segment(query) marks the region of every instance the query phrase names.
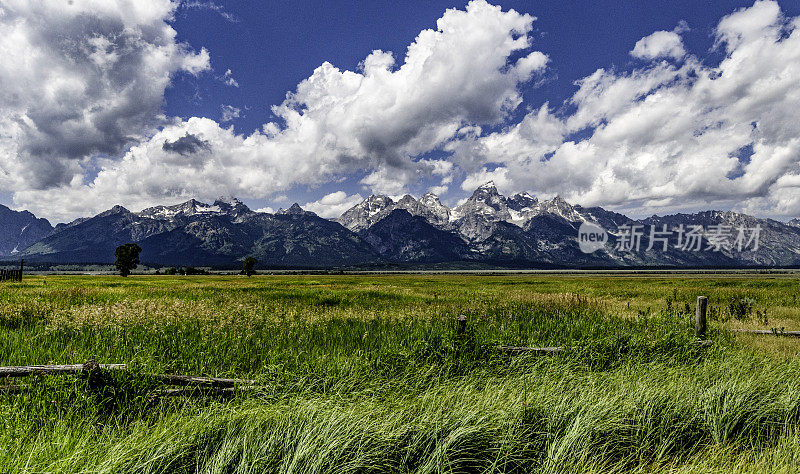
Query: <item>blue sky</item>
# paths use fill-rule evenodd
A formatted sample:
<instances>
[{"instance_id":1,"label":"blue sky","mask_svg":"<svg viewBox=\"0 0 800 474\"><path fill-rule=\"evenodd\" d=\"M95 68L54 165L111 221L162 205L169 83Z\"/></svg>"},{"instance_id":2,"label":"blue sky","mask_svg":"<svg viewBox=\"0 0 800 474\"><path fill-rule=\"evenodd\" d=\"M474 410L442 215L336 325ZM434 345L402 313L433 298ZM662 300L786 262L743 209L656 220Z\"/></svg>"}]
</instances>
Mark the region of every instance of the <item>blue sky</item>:
<instances>
[{"instance_id":1,"label":"blue sky","mask_svg":"<svg viewBox=\"0 0 800 474\"><path fill-rule=\"evenodd\" d=\"M713 208L731 209L784 219L800 214L800 146L791 139L798 136L798 50L800 2L685 1L503 2L279 2L139 0L52 2L36 7L19 0L0 1L0 32L7 38L0 48L10 65L21 50L34 57L22 71L0 68L0 80L11 87L0 98L0 125L9 132L0 137L0 202L59 221L94 213L120 203L136 211L147 205L234 194L254 208L285 208L294 201L331 217L373 192L391 194L436 192L451 206L468 195L477 184L492 178L503 192L528 191L546 197L559 194L576 203L605 206L635 215ZM409 45L418 45L417 59L430 55L417 73L402 72ZM447 80L427 80L450 69L453 83L466 92L449 90ZM368 57L376 60L375 79L369 82L364 64ZM747 87L758 79L776 88ZM286 122L296 112L303 116L296 125ZM520 38L523 48L502 43ZM529 58L525 72L513 71Z\"/></svg>"},{"instance_id":2,"label":"blue sky","mask_svg":"<svg viewBox=\"0 0 800 474\"><path fill-rule=\"evenodd\" d=\"M208 7L180 7L173 23L179 38L197 48L205 47L213 52L211 65L215 73L196 78L181 75L165 93L167 114L188 118L197 115L218 118L221 105L232 105L244 109L241 117L230 122L242 133L253 132L270 119L270 107L277 104L318 66L327 61L342 69L353 70L374 48L392 52L399 58L421 30L435 27L436 21L447 8L464 8L465 2L439 1L375 1L362 2L325 2L301 1L287 2L216 1L226 16ZM683 35L686 48L711 63L718 63L721 55L711 50L714 43L713 30L720 18L740 8L752 5L749 1L715 1L703 2L683 0L664 2L650 0L573 2L545 0L536 2L514 1L495 2L503 7L536 16L533 37L535 47L551 57L551 69L543 81L524 85L526 104L535 107L547 102L560 105L576 91L574 81L590 74L601 67L627 71L639 64L629 53L636 41L657 30L672 30L683 20L692 29ZM786 13L793 16L800 14L800 2L784 2L780 5ZM240 87L227 87L217 77L231 71Z\"/></svg>"}]
</instances>

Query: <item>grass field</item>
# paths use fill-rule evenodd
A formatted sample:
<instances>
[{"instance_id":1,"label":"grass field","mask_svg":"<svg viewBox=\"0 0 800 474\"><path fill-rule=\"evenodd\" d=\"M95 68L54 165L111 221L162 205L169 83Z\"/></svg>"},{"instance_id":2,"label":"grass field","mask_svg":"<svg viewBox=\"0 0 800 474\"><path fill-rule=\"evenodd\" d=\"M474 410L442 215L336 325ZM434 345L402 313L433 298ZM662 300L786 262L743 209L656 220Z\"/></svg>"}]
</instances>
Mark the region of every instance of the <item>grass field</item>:
<instances>
[{"instance_id":1,"label":"grass field","mask_svg":"<svg viewBox=\"0 0 800 474\"><path fill-rule=\"evenodd\" d=\"M800 276L541 276L377 275L373 276L127 277L38 276L0 285L0 365L80 363L92 357L103 363L129 363L131 373L111 373L103 390L89 390L81 377L31 376L29 392L0 395L0 472L664 472L794 472L800 462L800 339L733 335L729 328L800 329ZM151 383L142 373L165 373L254 378L259 389L230 398L150 398ZM694 302L699 294L709 297L711 346L698 344L693 335ZM498 345L563 346L564 351L548 356L501 354L494 348ZM469 316L466 334L456 337L453 324L460 313Z\"/></svg>"}]
</instances>

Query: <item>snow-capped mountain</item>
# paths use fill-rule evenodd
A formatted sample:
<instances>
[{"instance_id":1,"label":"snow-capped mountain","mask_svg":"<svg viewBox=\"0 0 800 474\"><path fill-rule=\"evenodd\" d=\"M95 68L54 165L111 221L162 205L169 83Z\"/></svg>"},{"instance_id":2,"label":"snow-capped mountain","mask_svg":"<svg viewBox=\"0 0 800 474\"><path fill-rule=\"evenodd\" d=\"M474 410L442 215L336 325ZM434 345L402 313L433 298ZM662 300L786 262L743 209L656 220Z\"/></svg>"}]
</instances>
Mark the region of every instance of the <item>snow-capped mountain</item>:
<instances>
[{"instance_id":1,"label":"snow-capped mountain","mask_svg":"<svg viewBox=\"0 0 800 474\"><path fill-rule=\"evenodd\" d=\"M551 199L541 201L528 193L519 193L506 197L499 193L494 182L488 182L475 190L471 196L462 203L451 209L444 205L434 193L426 193L418 200L408 194L396 202L384 195L372 195L344 213L336 220L349 229L358 232L370 227L385 217L395 209L404 209L414 216L424 217L432 225L443 230L457 229L460 235L468 241L480 241L488 237L494 230L496 222L506 222L522 228L535 216L546 215L554 215L572 222L580 222L585 221L600 222L607 211L597 208L587 210L571 205L558 196ZM591 211L600 211L601 217L595 217Z\"/></svg>"},{"instance_id":2,"label":"snow-capped mountain","mask_svg":"<svg viewBox=\"0 0 800 474\"><path fill-rule=\"evenodd\" d=\"M343 213L337 220L342 225L352 231L357 232L369 227L378 221L384 214L388 214L387 209L390 211L394 208L395 203L390 197L383 195L372 195L360 203Z\"/></svg>"},{"instance_id":3,"label":"snow-capped mountain","mask_svg":"<svg viewBox=\"0 0 800 474\"><path fill-rule=\"evenodd\" d=\"M140 217L161 220L173 220L198 216L224 215L236 218L251 212L241 201L235 198L219 198L212 204L207 204L194 199L178 204L169 206L161 205L147 208L135 214Z\"/></svg>"},{"instance_id":4,"label":"snow-capped mountain","mask_svg":"<svg viewBox=\"0 0 800 474\"><path fill-rule=\"evenodd\" d=\"M445 226L450 222L450 209L442 203L437 195L430 193L423 194L419 200L420 204L425 207L432 217L428 219L435 225Z\"/></svg>"},{"instance_id":5,"label":"snow-capped mountain","mask_svg":"<svg viewBox=\"0 0 800 474\"><path fill-rule=\"evenodd\" d=\"M539 202L537 198L526 192L522 193L517 193L506 199L506 203L511 217L511 222L520 226L524 225L530 218L537 214L537 209Z\"/></svg>"},{"instance_id":6,"label":"snow-capped mountain","mask_svg":"<svg viewBox=\"0 0 800 474\"><path fill-rule=\"evenodd\" d=\"M236 198L220 199L210 205L193 199L176 205L156 206L135 213L119 205L95 216L52 227L29 213L12 211L0 206L0 254L35 262L62 263L113 263L115 246L135 241L143 248L141 262L164 265L214 265L235 267L247 256L255 256L262 265L274 267L327 267L454 263L458 264L524 267L585 267L663 266L686 267L800 266L800 226L733 212L712 211L651 217L640 221L599 207L586 208L570 204L559 196L542 200L524 192L505 197L489 182L452 210L430 192L418 198L407 195L396 201L387 196L370 196L335 220L324 219L296 204L274 214L253 211ZM578 232L584 221L598 224L608 232L608 245L586 254L579 247ZM695 241L687 246L690 229ZM659 232L669 228L669 238Z\"/></svg>"},{"instance_id":7,"label":"snow-capped mountain","mask_svg":"<svg viewBox=\"0 0 800 474\"><path fill-rule=\"evenodd\" d=\"M519 193L506 197L499 193L494 183L489 182L476 189L470 197L451 210L429 192L418 201L408 195L396 203L386 196L371 196L345 213L338 221L362 233L381 221L394 209L408 209L413 216L425 217L436 229L456 233L469 245L478 260L505 261L534 261L538 262L625 266L632 265L719 266L753 265L780 266L800 264L800 227L732 212L707 211L695 214L682 214L637 220L599 207L586 208L571 204L559 196L541 201L528 193ZM713 230L718 226L731 230L741 228L752 229L759 225L764 232L759 236L760 249L741 251L732 248L714 249L714 236L707 231L699 237L700 251L690 251L673 245L659 251L657 235L652 247L648 233L651 227L662 229L665 224L672 230L693 225ZM610 242L625 239L625 229L635 225L639 250L633 250L610 245L588 257L580 252L576 243L579 226L585 222L595 223L607 230ZM436 218L429 217L429 210L436 205ZM444 224L444 216L448 216L448 223ZM734 244L736 236L732 235L730 239ZM412 234L404 233L404 239Z\"/></svg>"},{"instance_id":8,"label":"snow-capped mountain","mask_svg":"<svg viewBox=\"0 0 800 474\"><path fill-rule=\"evenodd\" d=\"M410 195L406 195L396 202L386 195L373 195L345 212L336 221L352 231L357 232L370 227L387 216L395 209L404 209L414 216L424 217L430 223L438 227L447 227L450 217L450 210L439 199L435 194L427 193L418 200Z\"/></svg>"},{"instance_id":9,"label":"snow-capped mountain","mask_svg":"<svg viewBox=\"0 0 800 474\"><path fill-rule=\"evenodd\" d=\"M484 219L489 222L503 221L507 222L511 220L511 214L507 203L507 199L499 193L493 182L489 182L476 189L470 197L464 202L453 209L451 213L451 221L458 222L466 218L475 217L479 217Z\"/></svg>"},{"instance_id":10,"label":"snow-capped mountain","mask_svg":"<svg viewBox=\"0 0 800 474\"><path fill-rule=\"evenodd\" d=\"M135 213L121 206L116 206L93 217L74 221L33 244L20 254L31 262L64 263L113 263L115 247L133 241L142 247L141 261L146 263L168 265L225 265L234 267L245 257L254 256L264 265L298 267L312 267L366 264L377 258L371 247L358 236L336 223L319 217L296 204L280 214L257 213L250 210L240 200L230 199L208 204L194 200L171 206L157 206Z\"/></svg>"}]
</instances>

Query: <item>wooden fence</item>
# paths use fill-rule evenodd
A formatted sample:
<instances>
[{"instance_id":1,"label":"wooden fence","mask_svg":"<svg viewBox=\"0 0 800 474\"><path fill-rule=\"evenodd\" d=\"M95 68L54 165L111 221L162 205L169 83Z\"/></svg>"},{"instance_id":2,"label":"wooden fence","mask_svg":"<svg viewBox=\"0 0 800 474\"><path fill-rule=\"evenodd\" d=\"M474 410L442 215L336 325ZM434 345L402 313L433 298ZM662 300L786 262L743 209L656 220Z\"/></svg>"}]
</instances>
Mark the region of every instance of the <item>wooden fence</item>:
<instances>
[{"instance_id":1,"label":"wooden fence","mask_svg":"<svg viewBox=\"0 0 800 474\"><path fill-rule=\"evenodd\" d=\"M254 380L233 379L209 377L166 374L140 374L145 377L166 386L181 386L185 388L173 389L159 388L151 391L151 398L162 396L186 396L209 395L218 396L233 395L240 391L254 390L262 387L254 387ZM90 389L96 389L103 386L105 382L101 374L108 371L124 371L128 370L127 364L100 364L92 359L83 364L22 366L0 367L0 380L48 374L62 375L67 374L74 374L82 376L88 379ZM31 387L26 384L15 384L13 385L0 385L0 393L19 393L27 390Z\"/></svg>"},{"instance_id":2,"label":"wooden fence","mask_svg":"<svg viewBox=\"0 0 800 474\"><path fill-rule=\"evenodd\" d=\"M164 386L179 386L183 388L160 388L152 391L151 398L162 396L201 396L208 395L217 396L232 395L238 392L265 388L256 386L254 380L232 379L196 376L165 374L146 374L145 376ZM83 364L0 367L0 381L12 377L25 377L44 374L80 374L88 378L90 387L102 384L102 379L98 377L101 372L112 370L128 370L127 364L99 364L92 359ZM705 339L707 330L707 298L701 295L697 300L695 319L696 342L702 345L711 345L713 341ZM564 347L522 347L501 345L496 347L499 352L511 355L516 355L524 353L544 355L549 355L563 351ZM800 337L800 331L734 329L733 331L750 333ZM456 321L456 340L463 340L467 335L467 325L468 319L466 315L460 315ZM29 390L30 386L25 384L13 385L0 385L0 393L17 393ZM4 270L0 275L4 276L11 271L21 279L22 268L18 270Z\"/></svg>"},{"instance_id":3,"label":"wooden fence","mask_svg":"<svg viewBox=\"0 0 800 474\"><path fill-rule=\"evenodd\" d=\"M20 260L20 266L18 270L0 270L0 281L22 281L23 269L23 264L24 260Z\"/></svg>"}]
</instances>

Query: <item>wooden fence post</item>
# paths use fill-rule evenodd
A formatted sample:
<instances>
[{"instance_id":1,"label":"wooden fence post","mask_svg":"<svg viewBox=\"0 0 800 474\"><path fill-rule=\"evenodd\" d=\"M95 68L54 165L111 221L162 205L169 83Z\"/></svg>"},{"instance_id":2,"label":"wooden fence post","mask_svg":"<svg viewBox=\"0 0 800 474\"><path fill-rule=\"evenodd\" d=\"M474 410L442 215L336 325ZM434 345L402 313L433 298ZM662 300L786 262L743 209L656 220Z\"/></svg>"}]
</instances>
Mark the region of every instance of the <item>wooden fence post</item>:
<instances>
[{"instance_id":1,"label":"wooden fence post","mask_svg":"<svg viewBox=\"0 0 800 474\"><path fill-rule=\"evenodd\" d=\"M463 315L460 315L457 321L457 325L456 332L457 335L461 335L465 332L466 328L467 320L467 316L462 314Z\"/></svg>"},{"instance_id":2,"label":"wooden fence post","mask_svg":"<svg viewBox=\"0 0 800 474\"><path fill-rule=\"evenodd\" d=\"M19 273L18 277L18 281L22 282L23 269L24 259L21 259L20 262Z\"/></svg>"},{"instance_id":3,"label":"wooden fence post","mask_svg":"<svg viewBox=\"0 0 800 474\"><path fill-rule=\"evenodd\" d=\"M705 337L707 328L706 311L707 313L707 298L704 296L699 296L697 300L696 312L695 327L695 333L697 337L701 338Z\"/></svg>"}]
</instances>

